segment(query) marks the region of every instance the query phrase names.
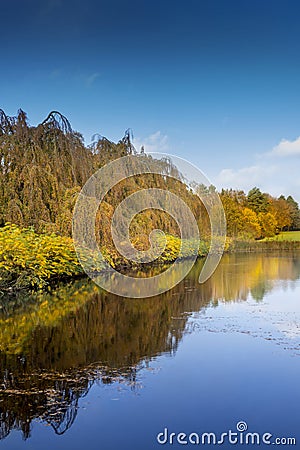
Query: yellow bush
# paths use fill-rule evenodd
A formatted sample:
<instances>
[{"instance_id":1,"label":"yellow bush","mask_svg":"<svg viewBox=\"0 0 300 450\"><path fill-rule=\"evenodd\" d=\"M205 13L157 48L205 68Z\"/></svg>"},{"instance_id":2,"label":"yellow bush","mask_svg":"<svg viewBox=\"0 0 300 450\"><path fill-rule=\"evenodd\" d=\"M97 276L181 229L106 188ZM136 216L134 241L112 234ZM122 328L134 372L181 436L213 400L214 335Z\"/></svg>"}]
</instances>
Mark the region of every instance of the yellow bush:
<instances>
[{"instance_id":1,"label":"yellow bush","mask_svg":"<svg viewBox=\"0 0 300 450\"><path fill-rule=\"evenodd\" d=\"M55 278L59 279L65 277L78 275L82 273L82 269L77 259L76 253L71 238L59 236L55 234L36 234L32 228L27 228L21 229L15 225L7 223L3 228L0 228L0 286L12 286L18 288L28 287L41 288L48 284L49 280Z\"/></svg>"}]
</instances>

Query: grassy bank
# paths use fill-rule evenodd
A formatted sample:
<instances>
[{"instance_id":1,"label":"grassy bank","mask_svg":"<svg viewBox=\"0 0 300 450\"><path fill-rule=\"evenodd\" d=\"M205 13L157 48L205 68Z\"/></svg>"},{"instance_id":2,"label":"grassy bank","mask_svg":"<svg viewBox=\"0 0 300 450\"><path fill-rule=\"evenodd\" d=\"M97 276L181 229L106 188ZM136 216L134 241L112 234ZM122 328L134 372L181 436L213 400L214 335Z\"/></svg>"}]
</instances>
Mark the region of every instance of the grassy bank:
<instances>
[{"instance_id":1,"label":"grassy bank","mask_svg":"<svg viewBox=\"0 0 300 450\"><path fill-rule=\"evenodd\" d=\"M232 240L230 245L228 251L232 253L239 252L258 252L285 251L289 251L300 250L300 241L294 240L287 240L281 239L275 240L269 240L265 239L263 240L254 241Z\"/></svg>"},{"instance_id":2,"label":"grassy bank","mask_svg":"<svg viewBox=\"0 0 300 450\"><path fill-rule=\"evenodd\" d=\"M300 231L285 231L287 232L282 232L275 236L268 238L266 238L262 241L275 242L273 241L278 242L286 241L293 242L300 242Z\"/></svg>"},{"instance_id":3,"label":"grassy bank","mask_svg":"<svg viewBox=\"0 0 300 450\"><path fill-rule=\"evenodd\" d=\"M231 252L259 252L282 251L292 251L300 249L300 231L290 231L286 232L282 232L277 235L273 237L263 239L255 241L232 240L229 250Z\"/></svg>"}]
</instances>

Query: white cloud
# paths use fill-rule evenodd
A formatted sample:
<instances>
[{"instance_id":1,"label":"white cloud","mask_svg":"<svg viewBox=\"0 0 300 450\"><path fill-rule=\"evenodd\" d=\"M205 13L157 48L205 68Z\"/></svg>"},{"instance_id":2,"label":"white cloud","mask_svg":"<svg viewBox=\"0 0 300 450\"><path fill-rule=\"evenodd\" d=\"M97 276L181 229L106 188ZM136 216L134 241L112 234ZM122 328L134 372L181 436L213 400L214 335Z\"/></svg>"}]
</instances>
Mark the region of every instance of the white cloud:
<instances>
[{"instance_id":1,"label":"white cloud","mask_svg":"<svg viewBox=\"0 0 300 450\"><path fill-rule=\"evenodd\" d=\"M226 184L233 184L233 183L238 185L242 184L247 185L247 184L253 186L253 183L259 183L263 179L270 176L275 174L277 170L277 166L264 167L257 165L252 166L243 168L237 170L229 169L222 169L218 176L218 182Z\"/></svg>"},{"instance_id":2,"label":"white cloud","mask_svg":"<svg viewBox=\"0 0 300 450\"><path fill-rule=\"evenodd\" d=\"M278 145L274 147L272 151L268 154L271 155L280 156L284 157L285 156L300 156L300 137L299 137L293 141L285 140L287 139L282 139Z\"/></svg>"},{"instance_id":3,"label":"white cloud","mask_svg":"<svg viewBox=\"0 0 300 450\"><path fill-rule=\"evenodd\" d=\"M92 74L87 77L85 81L87 86L90 87L93 85L96 80L96 79L100 77L100 73L98 72L96 72Z\"/></svg>"},{"instance_id":4,"label":"white cloud","mask_svg":"<svg viewBox=\"0 0 300 450\"><path fill-rule=\"evenodd\" d=\"M158 131L144 138L140 138L138 137L133 140L134 145L138 151L140 150L143 145L145 150L147 152L160 152L162 153L167 151L169 147L168 142L168 136L161 133L161 131Z\"/></svg>"},{"instance_id":5,"label":"white cloud","mask_svg":"<svg viewBox=\"0 0 300 450\"><path fill-rule=\"evenodd\" d=\"M238 169L233 169L229 168L221 170L214 181L218 188L218 189L225 188L241 189L247 192L255 186L259 187L263 191L271 193L273 195L278 196L286 193L284 188L286 184L283 180L282 174L279 166L275 165L263 164L259 165L255 165ZM288 192L289 195L292 192Z\"/></svg>"},{"instance_id":6,"label":"white cloud","mask_svg":"<svg viewBox=\"0 0 300 450\"><path fill-rule=\"evenodd\" d=\"M64 71L60 68L55 68L49 72L49 78L53 80L57 80L61 78L64 80L68 79L69 80L73 80L81 85L86 85L84 86L88 88L92 86L101 75L101 73L99 72L88 73L86 72L69 73Z\"/></svg>"},{"instance_id":7,"label":"white cloud","mask_svg":"<svg viewBox=\"0 0 300 450\"><path fill-rule=\"evenodd\" d=\"M222 169L216 177L214 181L218 189L225 188L241 189L247 192L254 186L259 187L263 192L267 192L274 196L279 196L282 194L286 196L292 195L299 203L300 199L299 162L298 155L300 155L300 137L294 141L283 140L270 152L254 156L254 164L240 169L228 168Z\"/></svg>"}]
</instances>

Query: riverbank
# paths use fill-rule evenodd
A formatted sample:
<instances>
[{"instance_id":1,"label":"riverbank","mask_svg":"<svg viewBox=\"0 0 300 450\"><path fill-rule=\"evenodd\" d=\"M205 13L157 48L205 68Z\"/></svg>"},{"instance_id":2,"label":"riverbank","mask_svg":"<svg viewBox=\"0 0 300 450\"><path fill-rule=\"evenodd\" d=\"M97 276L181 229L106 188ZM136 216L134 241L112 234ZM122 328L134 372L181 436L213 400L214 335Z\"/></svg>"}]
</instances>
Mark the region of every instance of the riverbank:
<instances>
[{"instance_id":1,"label":"riverbank","mask_svg":"<svg viewBox=\"0 0 300 450\"><path fill-rule=\"evenodd\" d=\"M13 293L23 290L46 290L62 281L67 281L85 276L85 273L78 259L72 239L54 234L38 234L31 228L20 228L13 224L7 224L0 229L0 293L9 292ZM157 244L163 244L164 250L160 257L146 266L154 266L173 263L177 258L184 259L194 256L197 251L197 257L205 257L209 250L209 243L201 241L199 246L198 241L181 241L178 237L167 235L165 241ZM105 261L112 267L118 270L130 270L142 267L141 263L134 262L124 259L114 248L106 247L101 247L103 259L94 256L88 251L81 253L81 257L85 262L90 271L100 273L108 270ZM133 244L137 249L142 243L138 239L134 239Z\"/></svg>"},{"instance_id":2,"label":"riverbank","mask_svg":"<svg viewBox=\"0 0 300 450\"><path fill-rule=\"evenodd\" d=\"M300 241L300 231L284 231L272 237L264 238L264 241Z\"/></svg>"},{"instance_id":3,"label":"riverbank","mask_svg":"<svg viewBox=\"0 0 300 450\"><path fill-rule=\"evenodd\" d=\"M15 292L23 290L48 290L59 282L66 281L86 276L84 271L78 260L72 239L54 234L38 234L31 228L21 228L12 224L7 224L0 229L0 293ZM194 257L196 251L198 257L204 257L208 255L210 243L206 241L201 241L198 251L198 242L188 241L181 242L178 237L167 235L164 250L159 258L147 266L153 266L171 264L178 258L183 259ZM284 240L271 241L267 240L255 241L243 241L226 238L225 252L231 253L254 252L291 251L300 250L300 241ZM103 247L101 250L105 259L110 265L118 270L130 270L146 266L145 264L133 263L125 259L113 249ZM93 271L100 272L107 270L107 264L98 260L94 265L89 260L89 265ZM138 248L139 242L135 239L134 245ZM87 253L86 258L89 259L93 257Z\"/></svg>"},{"instance_id":4,"label":"riverbank","mask_svg":"<svg viewBox=\"0 0 300 450\"><path fill-rule=\"evenodd\" d=\"M296 251L300 250L300 241L284 240L262 240L252 241L232 240L227 251L230 253L256 252L292 251Z\"/></svg>"}]
</instances>

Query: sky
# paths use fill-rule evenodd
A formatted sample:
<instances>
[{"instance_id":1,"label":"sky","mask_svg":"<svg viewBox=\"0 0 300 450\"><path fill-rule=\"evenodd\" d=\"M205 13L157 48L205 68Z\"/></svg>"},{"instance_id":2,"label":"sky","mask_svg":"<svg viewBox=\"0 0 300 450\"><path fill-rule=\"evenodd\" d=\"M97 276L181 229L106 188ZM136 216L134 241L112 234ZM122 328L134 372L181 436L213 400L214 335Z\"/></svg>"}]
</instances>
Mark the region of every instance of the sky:
<instances>
[{"instance_id":1,"label":"sky","mask_svg":"<svg viewBox=\"0 0 300 450\"><path fill-rule=\"evenodd\" d=\"M127 128L132 128L137 148L144 144L146 151L165 152L181 156L200 168L215 186L248 190L255 185L275 196L291 194L300 203L300 30L299 23L300 3L296 0L159 0L144 1L98 0L16 0L1 3L0 107L9 115L15 115L19 107L25 110L32 125L40 123L51 110L58 110L70 120L73 129L80 131L88 145L96 132L112 140L119 140Z\"/></svg>"}]
</instances>

